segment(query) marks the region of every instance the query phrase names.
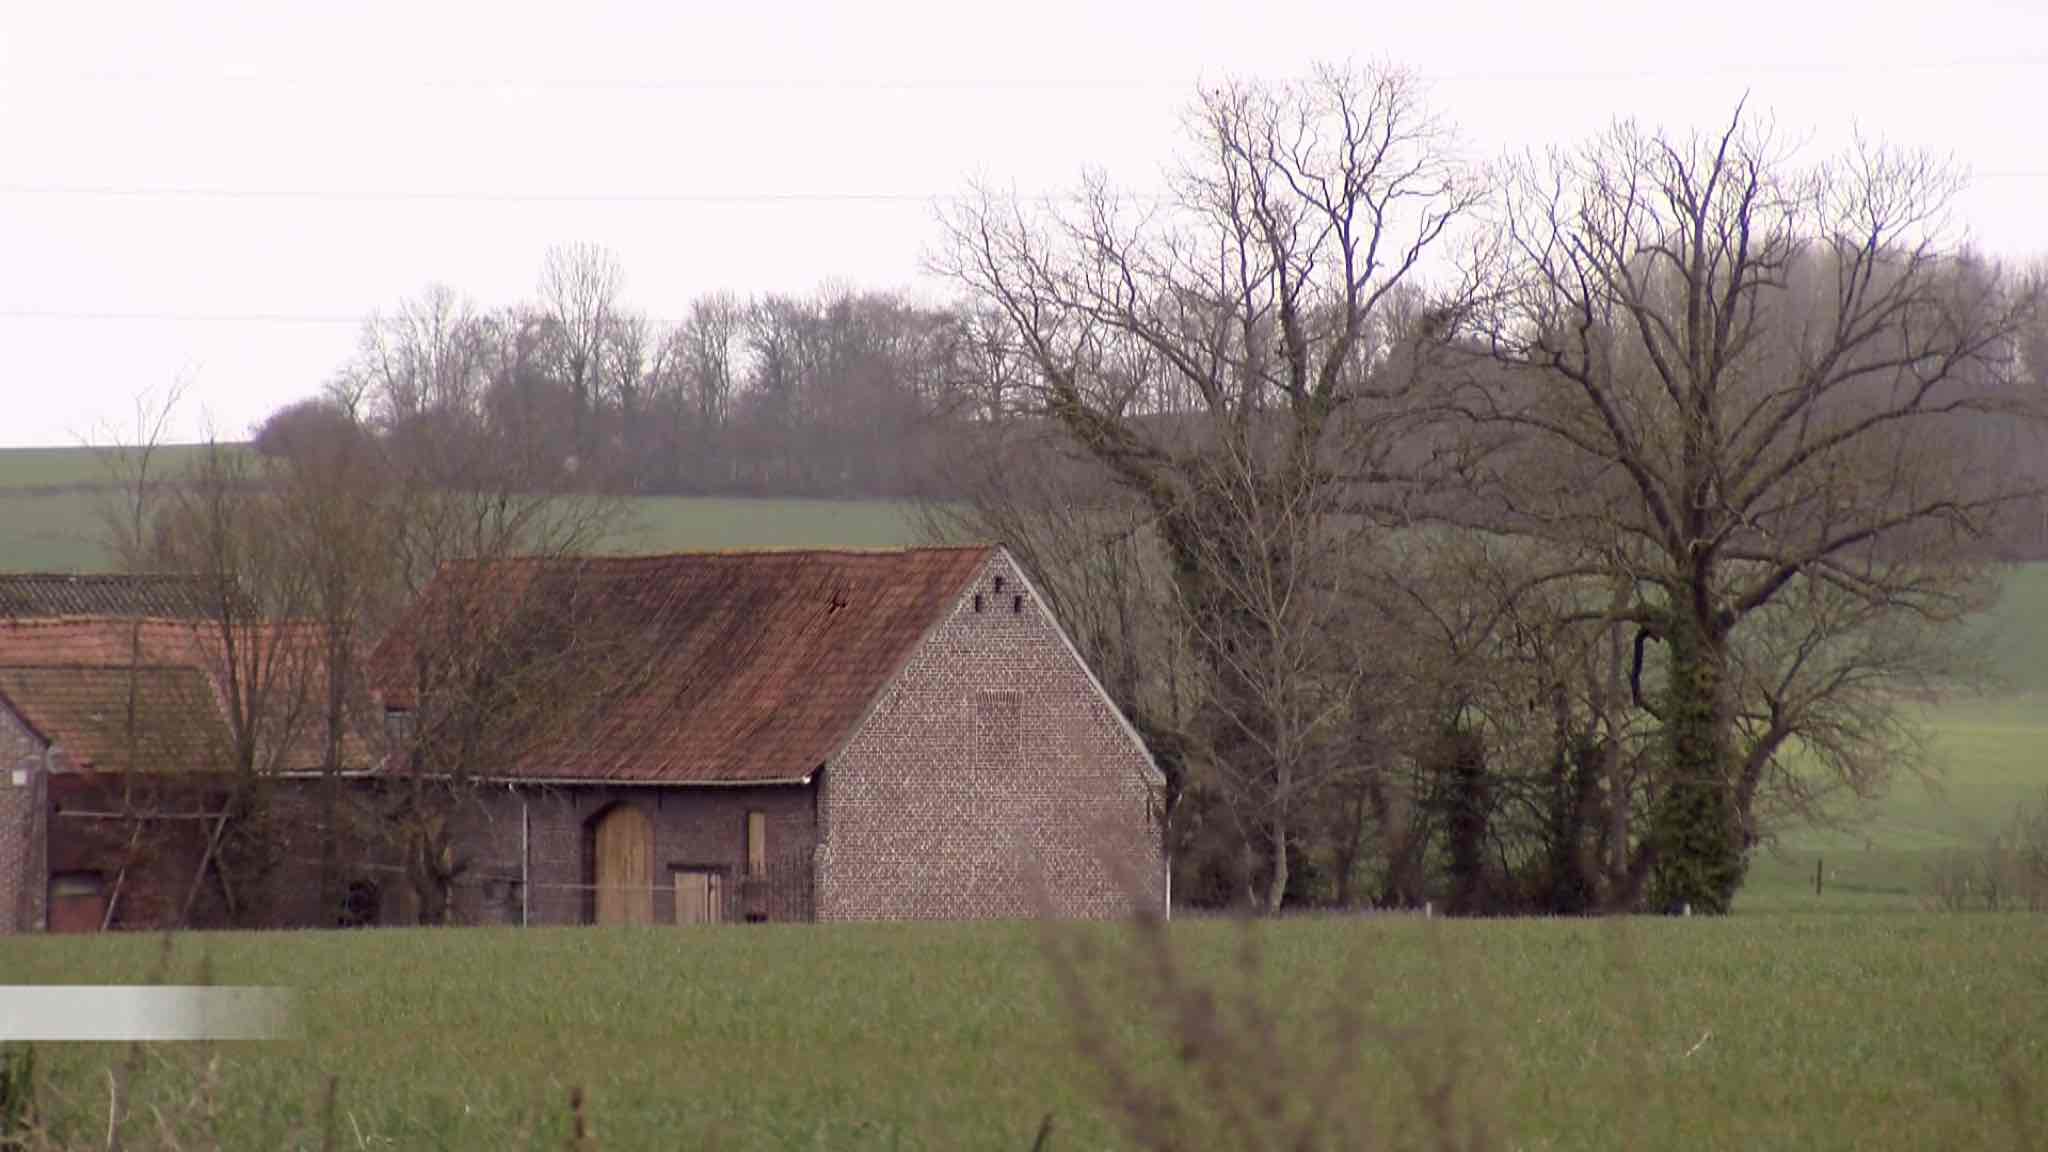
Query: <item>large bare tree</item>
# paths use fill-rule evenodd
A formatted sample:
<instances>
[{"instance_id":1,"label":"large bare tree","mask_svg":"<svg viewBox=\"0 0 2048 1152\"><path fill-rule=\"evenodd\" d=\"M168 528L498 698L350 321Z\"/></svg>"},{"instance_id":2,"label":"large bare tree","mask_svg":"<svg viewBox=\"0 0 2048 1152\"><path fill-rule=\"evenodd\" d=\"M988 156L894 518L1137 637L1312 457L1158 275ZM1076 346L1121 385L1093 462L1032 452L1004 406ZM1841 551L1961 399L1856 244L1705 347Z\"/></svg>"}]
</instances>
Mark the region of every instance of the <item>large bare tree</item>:
<instances>
[{"instance_id":1,"label":"large bare tree","mask_svg":"<svg viewBox=\"0 0 2048 1152\"><path fill-rule=\"evenodd\" d=\"M1289 849L1302 809L1331 760L1328 740L1351 702L1349 686L1321 640L1337 606L1360 486L1388 480L1409 381L1385 367L1391 305L1477 196L1412 78L1398 71L1322 69L1292 84L1227 83L1203 89L1191 112L1191 148L1162 198L1125 196L1098 177L1072 203L1041 206L985 193L949 217L942 266L970 291L973 303L1004 315L1032 369L1039 408L1145 506L1168 560L1171 584L1207 676L1207 722L1193 736L1212 780L1227 793L1261 877L1258 904L1277 910L1287 892Z\"/></svg>"},{"instance_id":2,"label":"large bare tree","mask_svg":"<svg viewBox=\"0 0 2048 1152\"><path fill-rule=\"evenodd\" d=\"M1620 606L1598 611L1634 627L1634 690L1662 730L1664 763L1649 822L1653 901L1725 912L1739 885L1756 835L1760 789L1795 779L1786 755L1797 740L1842 782L1866 787L1897 690L1931 681L1937 633L1907 625L1958 619L1984 590L1967 544L2029 488L1996 462L1960 449L1983 421L2033 419L2042 409L2016 377L2015 338L2039 301L2039 285L1983 267L1955 246L1948 219L1959 178L1936 160L1866 144L1820 166L1803 166L1755 117L1740 109L1723 132L1688 137L1622 125L1581 148L1513 166L1500 234L1498 295L1471 317L1490 362L1475 366L1453 407L1468 418L1535 438L1501 459L1498 522L1570 545L1574 563L1628 589Z\"/></svg>"},{"instance_id":3,"label":"large bare tree","mask_svg":"<svg viewBox=\"0 0 2048 1152\"><path fill-rule=\"evenodd\" d=\"M360 454L347 493L288 488L306 498L294 507L300 531L312 534L305 567L325 582L314 597L360 659L371 659L356 641L405 619L412 638L403 657L416 699L410 722L379 732L389 773L388 806L377 814L386 843L399 854L424 921L446 917L453 888L468 866L457 846L474 779L552 731L553 718L590 703L604 681L603 644L575 634L575 605L556 602L549 588L484 580L436 579L443 573L558 561L598 549L621 522L623 502L588 489L552 493L558 463L535 452L518 422L499 428L451 420L398 425L395 398L408 378L384 373L382 358L357 364L337 397L349 413L378 413L349 449ZM309 482L340 464L332 444L300 463ZM564 657L545 646L566 636L577 639ZM394 358L409 363L424 351Z\"/></svg>"},{"instance_id":4,"label":"large bare tree","mask_svg":"<svg viewBox=\"0 0 2048 1152\"><path fill-rule=\"evenodd\" d=\"M207 767L206 780L218 782L198 873L171 918L180 924L191 916L205 883L217 879L228 916L261 911L252 889L273 860L276 845L268 819L268 786L283 769L303 766L314 709L317 637L298 621L312 591L308 573L291 555L284 507L271 480L271 462L240 445L209 440L175 470L161 469L161 437L179 396L175 388L157 408L139 404L136 443L112 446L106 456L122 497L107 517L111 550L121 567L135 573L179 573L195 578L202 590L198 614L186 621L132 621L129 628L130 685L123 723L133 736L139 718L166 712L165 702L138 699L136 672L160 662L202 671L210 691L204 707L222 722L198 726L219 735L186 762ZM122 777L124 796L141 776L133 770Z\"/></svg>"}]
</instances>

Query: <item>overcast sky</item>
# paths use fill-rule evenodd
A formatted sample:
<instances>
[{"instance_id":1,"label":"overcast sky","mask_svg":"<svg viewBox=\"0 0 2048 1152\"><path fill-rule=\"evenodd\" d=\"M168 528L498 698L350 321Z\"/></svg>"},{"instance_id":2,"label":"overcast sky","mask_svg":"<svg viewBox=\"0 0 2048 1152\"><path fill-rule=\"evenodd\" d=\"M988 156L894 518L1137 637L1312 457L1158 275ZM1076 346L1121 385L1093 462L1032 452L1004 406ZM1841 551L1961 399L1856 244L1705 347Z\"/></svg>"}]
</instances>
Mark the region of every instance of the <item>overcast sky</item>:
<instances>
[{"instance_id":1,"label":"overcast sky","mask_svg":"<svg viewBox=\"0 0 2048 1152\"><path fill-rule=\"evenodd\" d=\"M2048 252L2048 3L2028 2L1607 4L1465 2L1216 5L1175 2L846 5L803 3L188 5L91 6L0 0L0 445L74 444L127 415L138 392L189 379L179 434L238 436L280 403L314 392L352 349L359 317L441 280L490 307L529 295L549 244L594 240L620 257L631 303L664 320L708 289L805 291L826 280L933 292L919 269L934 235L930 201L978 177L1032 191L1068 187L1085 166L1103 166L1128 186L1156 186L1195 82L1228 74L1297 75L1314 59L1392 60L1419 72L1475 157L1582 138L1622 115L1680 128L1718 124L1744 93L1820 154L1855 130L1953 155L1974 177L1960 212L1981 247L2019 257Z\"/></svg>"}]
</instances>

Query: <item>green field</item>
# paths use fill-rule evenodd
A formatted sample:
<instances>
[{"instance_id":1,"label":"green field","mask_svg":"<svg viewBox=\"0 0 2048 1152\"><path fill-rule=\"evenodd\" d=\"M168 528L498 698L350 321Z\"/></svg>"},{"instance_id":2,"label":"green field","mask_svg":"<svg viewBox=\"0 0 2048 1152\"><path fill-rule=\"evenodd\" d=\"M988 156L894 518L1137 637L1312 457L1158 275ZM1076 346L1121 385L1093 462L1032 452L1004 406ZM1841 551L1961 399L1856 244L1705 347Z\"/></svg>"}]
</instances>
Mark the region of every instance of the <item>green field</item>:
<instances>
[{"instance_id":1,"label":"green field","mask_svg":"<svg viewBox=\"0 0 2048 1152\"><path fill-rule=\"evenodd\" d=\"M88 448L0 448L0 490L94 487L107 484L117 474L110 453ZM174 445L162 445L153 453L150 464L152 470L165 474L175 473L201 458L206 449L203 445Z\"/></svg>"},{"instance_id":2,"label":"green field","mask_svg":"<svg viewBox=\"0 0 2048 1152\"><path fill-rule=\"evenodd\" d=\"M1825 910L1922 907L1927 899L1929 871L1945 854L1977 852L2010 821L2020 805L2048 802L2048 566L2032 565L2011 572L2001 602L1973 631L1993 669L1997 685L1985 695L1948 700L1925 714L1928 778L1902 773L1884 798L1850 811L1847 828L1797 830L1756 859L1737 908L1744 911ZM1822 870L1822 892L1814 892L1816 863Z\"/></svg>"},{"instance_id":3,"label":"green field","mask_svg":"<svg viewBox=\"0 0 2048 1152\"><path fill-rule=\"evenodd\" d=\"M916 543L921 537L915 506L873 501L711 499L657 497L631 500L627 516L609 543L616 550L636 552L777 547L879 547ZM109 470L106 461L87 449L0 449L0 571L51 570L102 571L112 563L104 544ZM200 448L170 445L162 451L161 465L169 474L189 464Z\"/></svg>"},{"instance_id":4,"label":"green field","mask_svg":"<svg viewBox=\"0 0 2048 1152\"><path fill-rule=\"evenodd\" d=\"M1053 1150L1122 1146L1098 1068L1074 1055L1074 1018L1051 977L1045 932L1032 925L891 925L555 930L461 930L184 937L169 976L190 980L203 953L215 982L284 984L298 990L300 1033L287 1041L223 1046L218 1096L230 1147L285 1147L329 1075L337 1076L340 1147L562 1147L568 1089L582 1088L600 1148L1028 1149L1042 1117L1054 1117ZM1764 919L1454 923L1413 920L1295 921L1258 929L1262 964L1247 978L1238 927L1217 922L1174 925L1171 950L1201 984L1224 988L1220 1027L1234 1030L1235 988L1260 987L1285 1044L1277 1062L1221 1069L1298 1098L1288 1070L1325 1066L1335 1022L1354 1009L1369 1026L1338 1069L1342 1113L1398 1131L1423 1121L1416 1080L1450 1080L1449 1114L1490 1131L1492 1148L1723 1148L2014 1147L2014 1107L2048 1109L2048 920L2039 917L1787 916ZM1128 929L1083 929L1100 948L1082 983L1113 1006L1091 1016L1183 1099L1214 1092L1178 1080L1134 987ZM0 940L9 982L133 980L156 964L156 939ZM104 1123L104 1067L117 1049L45 1047L44 1071L76 1095L66 1116L81 1129ZM192 1051L157 1051L135 1096L175 1117L194 1084ZM1202 1058L1246 1055L1212 1040L1192 1049Z\"/></svg>"},{"instance_id":5,"label":"green field","mask_svg":"<svg viewBox=\"0 0 2048 1152\"><path fill-rule=\"evenodd\" d=\"M104 494L93 489L59 489L38 491L0 488L0 571L99 571L108 568L111 559L104 544Z\"/></svg>"}]
</instances>

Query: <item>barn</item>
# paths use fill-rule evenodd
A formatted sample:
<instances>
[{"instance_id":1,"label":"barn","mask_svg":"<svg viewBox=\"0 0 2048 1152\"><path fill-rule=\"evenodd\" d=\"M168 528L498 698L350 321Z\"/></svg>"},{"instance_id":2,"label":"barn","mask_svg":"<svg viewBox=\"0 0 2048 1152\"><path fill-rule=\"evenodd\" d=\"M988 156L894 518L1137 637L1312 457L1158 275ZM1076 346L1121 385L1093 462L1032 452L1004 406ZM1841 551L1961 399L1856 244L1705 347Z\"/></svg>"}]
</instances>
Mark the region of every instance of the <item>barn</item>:
<instances>
[{"instance_id":1,"label":"barn","mask_svg":"<svg viewBox=\"0 0 2048 1152\"><path fill-rule=\"evenodd\" d=\"M236 627L238 675L229 675L219 633L207 619L204 583L183 576L38 574L0 574L0 931L87 931L168 926L295 926L321 923L318 864L319 814L311 793L323 761L315 708L324 686L312 630L285 622L250 620ZM255 759L273 821L263 830L278 867L260 867L261 885L228 884L212 850L222 845L232 798L249 791L232 766L238 762L226 700L230 684L239 684L260 747ZM371 742L353 733L343 741L343 759L359 772L373 764ZM289 707L297 722L281 723Z\"/></svg>"},{"instance_id":2,"label":"barn","mask_svg":"<svg viewBox=\"0 0 2048 1152\"><path fill-rule=\"evenodd\" d=\"M375 648L340 785L322 777L315 733L302 725L266 764L261 884L232 883L209 860L227 811L221 661L204 637L202 588L173 578L0 577L0 931L206 926L297 927L420 922L547 924L1127 916L1166 908L1162 778L1147 752L1006 549L975 546L863 551L773 551L516 559L446 568ZM452 779L416 750L457 687L518 682L520 670L566 652L586 658L528 686L562 708L486 707L468 736L499 754ZM445 880L433 915L422 910L419 857L393 824L421 817L411 795L439 796L435 865ZM489 660L461 650L483 616L502 626ZM485 592L455 616L442 612L461 587ZM323 862L319 846L328 827L337 854Z\"/></svg>"},{"instance_id":3,"label":"barn","mask_svg":"<svg viewBox=\"0 0 2048 1152\"><path fill-rule=\"evenodd\" d=\"M462 880L453 896L457 920L532 923L985 918L1034 916L1111 917L1164 908L1166 880L1161 831L1162 778L1147 752L1006 549L981 546L864 551L769 551L511 561L441 576L578 606L550 617L575 632L638 638L633 674L605 687L574 723L473 774L451 840ZM373 658L373 691L396 732L421 722L421 671L431 663L433 587ZM407 765L387 761L382 776L404 775Z\"/></svg>"}]
</instances>

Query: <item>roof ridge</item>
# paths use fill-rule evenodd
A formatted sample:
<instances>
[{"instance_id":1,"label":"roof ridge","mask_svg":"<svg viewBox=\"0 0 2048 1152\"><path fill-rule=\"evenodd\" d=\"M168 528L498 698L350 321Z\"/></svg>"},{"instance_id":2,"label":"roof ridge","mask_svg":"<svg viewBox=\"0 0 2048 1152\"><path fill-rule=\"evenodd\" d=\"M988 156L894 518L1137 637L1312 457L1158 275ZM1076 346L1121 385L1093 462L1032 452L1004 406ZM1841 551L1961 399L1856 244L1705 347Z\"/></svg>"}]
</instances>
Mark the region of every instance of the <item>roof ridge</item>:
<instances>
[{"instance_id":1,"label":"roof ridge","mask_svg":"<svg viewBox=\"0 0 2048 1152\"><path fill-rule=\"evenodd\" d=\"M27 578L57 578L79 580L108 581L161 579L191 580L196 581L207 579L204 573L173 570L160 570L131 573L61 570L21 569L0 569L0 579Z\"/></svg>"},{"instance_id":2,"label":"roof ridge","mask_svg":"<svg viewBox=\"0 0 2048 1152\"><path fill-rule=\"evenodd\" d=\"M0 672L31 672L72 671L118 673L133 672L167 672L205 675L205 669L190 663L145 662L112 664L74 661L28 664L0 661Z\"/></svg>"},{"instance_id":3,"label":"roof ridge","mask_svg":"<svg viewBox=\"0 0 2048 1152\"><path fill-rule=\"evenodd\" d=\"M89 613L17 617L0 617L0 627L50 627L95 624L126 626L168 626L182 628L197 629L209 622L205 618L171 616L131 615L108 613Z\"/></svg>"},{"instance_id":4,"label":"roof ridge","mask_svg":"<svg viewBox=\"0 0 2048 1152\"><path fill-rule=\"evenodd\" d=\"M675 557L785 555L901 555L943 552L985 551L1000 546L994 541L953 544L857 546L776 546L733 548L670 549L658 552L587 552L556 554L513 554L488 558L470 557L451 559L450 564L629 562L655 560Z\"/></svg>"}]
</instances>

